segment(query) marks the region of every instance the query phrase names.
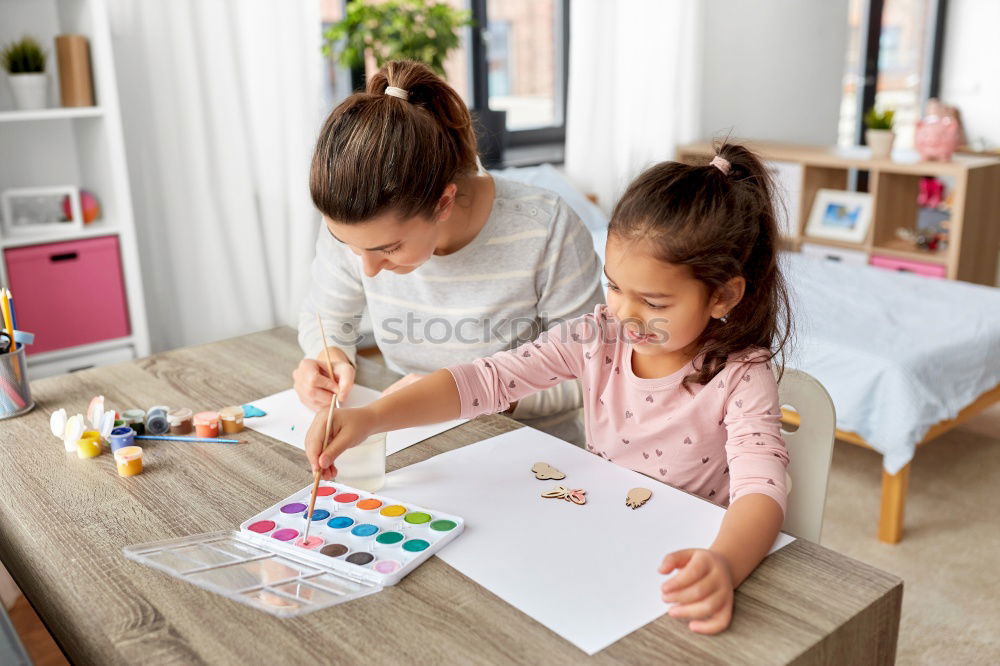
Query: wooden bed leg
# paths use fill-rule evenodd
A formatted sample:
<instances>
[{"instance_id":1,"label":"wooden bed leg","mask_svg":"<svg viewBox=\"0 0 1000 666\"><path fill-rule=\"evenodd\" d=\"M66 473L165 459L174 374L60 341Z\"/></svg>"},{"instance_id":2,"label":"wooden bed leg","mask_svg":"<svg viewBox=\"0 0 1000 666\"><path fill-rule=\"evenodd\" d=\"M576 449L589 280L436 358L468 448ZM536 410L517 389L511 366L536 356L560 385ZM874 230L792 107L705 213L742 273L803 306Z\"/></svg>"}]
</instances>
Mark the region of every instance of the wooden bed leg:
<instances>
[{"instance_id":1,"label":"wooden bed leg","mask_svg":"<svg viewBox=\"0 0 1000 666\"><path fill-rule=\"evenodd\" d=\"M902 537L905 502L910 464L906 464L896 475L890 475L883 469L881 504L881 511L878 532L879 541L892 544L898 543Z\"/></svg>"}]
</instances>

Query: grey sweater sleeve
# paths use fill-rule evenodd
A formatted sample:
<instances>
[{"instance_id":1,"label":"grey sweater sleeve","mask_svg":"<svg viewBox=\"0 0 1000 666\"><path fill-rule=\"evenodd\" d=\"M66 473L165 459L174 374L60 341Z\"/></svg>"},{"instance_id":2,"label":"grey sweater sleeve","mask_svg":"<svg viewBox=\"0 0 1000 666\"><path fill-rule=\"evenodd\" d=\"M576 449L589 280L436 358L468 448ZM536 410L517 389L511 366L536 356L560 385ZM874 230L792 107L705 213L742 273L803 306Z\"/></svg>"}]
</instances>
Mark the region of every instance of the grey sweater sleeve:
<instances>
[{"instance_id":1,"label":"grey sweater sleeve","mask_svg":"<svg viewBox=\"0 0 1000 666\"><path fill-rule=\"evenodd\" d=\"M360 321L366 302L357 260L346 247L333 239L324 226L317 237L316 252L311 269L311 284L300 313L298 327L298 342L307 357L314 358L327 346L335 346L341 349L352 362L356 362L356 346L358 338ZM328 339L324 344L317 320L317 312L321 316Z\"/></svg>"},{"instance_id":2,"label":"grey sweater sleeve","mask_svg":"<svg viewBox=\"0 0 1000 666\"><path fill-rule=\"evenodd\" d=\"M542 269L537 273L536 288L538 299L538 314L545 329L593 312L596 305L604 301L600 281L600 262L594 250L591 236L582 221L569 206L560 200L559 207L545 251L542 256ZM578 380L566 381L526 397L519 402L512 414L515 418L528 418L559 413L582 406L582 390Z\"/></svg>"}]
</instances>

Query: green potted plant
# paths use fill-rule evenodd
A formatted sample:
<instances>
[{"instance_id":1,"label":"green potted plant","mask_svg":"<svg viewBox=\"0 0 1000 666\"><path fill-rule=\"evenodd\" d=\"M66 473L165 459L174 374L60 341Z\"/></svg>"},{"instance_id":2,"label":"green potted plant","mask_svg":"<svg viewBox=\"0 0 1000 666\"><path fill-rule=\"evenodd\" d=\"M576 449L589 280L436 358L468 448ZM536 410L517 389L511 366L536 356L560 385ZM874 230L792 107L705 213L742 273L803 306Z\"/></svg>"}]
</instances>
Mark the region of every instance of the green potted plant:
<instances>
[{"instance_id":1,"label":"green potted plant","mask_svg":"<svg viewBox=\"0 0 1000 666\"><path fill-rule=\"evenodd\" d=\"M19 110L30 110L46 108L47 78L45 72L47 54L33 37L26 36L19 40L8 44L0 52L0 65L6 70L16 106Z\"/></svg>"},{"instance_id":2,"label":"green potted plant","mask_svg":"<svg viewBox=\"0 0 1000 666\"><path fill-rule=\"evenodd\" d=\"M893 126L894 110L887 110L880 112L873 107L865 113L864 120L867 128L865 138L871 150L871 158L876 159L890 159L894 138Z\"/></svg>"},{"instance_id":3,"label":"green potted plant","mask_svg":"<svg viewBox=\"0 0 1000 666\"><path fill-rule=\"evenodd\" d=\"M366 58L371 58L379 68L387 61L406 59L424 63L441 76L445 78L444 63L450 53L460 45L460 29L473 24L470 11L457 9L447 2L440 0L387 0L380 2L361 0L350 0L346 6L345 18L329 26L324 33L323 54L335 58L339 64L352 69L364 69ZM483 163L487 166L495 166L502 160L506 112L487 109L477 114L477 132Z\"/></svg>"},{"instance_id":4,"label":"green potted plant","mask_svg":"<svg viewBox=\"0 0 1000 666\"><path fill-rule=\"evenodd\" d=\"M471 12L457 9L446 2L433 0L386 0L382 2L367 2L363 0L352 0L347 3L344 19L328 27L324 34L323 52L330 57L339 48L338 61L343 65L351 68L364 67L366 55L372 57L379 68L387 61L405 59L423 62L443 77L445 60L448 54L460 45L459 29L471 24Z\"/></svg>"}]
</instances>

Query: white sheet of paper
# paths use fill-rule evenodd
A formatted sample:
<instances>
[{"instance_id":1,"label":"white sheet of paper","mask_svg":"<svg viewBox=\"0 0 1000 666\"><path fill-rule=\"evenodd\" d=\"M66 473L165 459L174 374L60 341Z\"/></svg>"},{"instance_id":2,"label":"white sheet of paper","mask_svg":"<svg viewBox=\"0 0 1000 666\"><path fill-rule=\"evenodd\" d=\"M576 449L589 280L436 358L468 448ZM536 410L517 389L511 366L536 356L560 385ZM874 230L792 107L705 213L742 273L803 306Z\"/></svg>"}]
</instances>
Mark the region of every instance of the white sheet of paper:
<instances>
[{"instance_id":1,"label":"white sheet of paper","mask_svg":"<svg viewBox=\"0 0 1000 666\"><path fill-rule=\"evenodd\" d=\"M247 427L304 450L306 433L315 415L310 409L303 405L292 388L248 403L266 412L266 416L245 419L245 423ZM386 454L390 455L435 435L450 429L466 421L464 418L436 424L403 429L387 433L386 444ZM350 391L348 399L341 404L346 407L360 407L371 403L381 395L378 391L356 384Z\"/></svg>"},{"instance_id":2,"label":"white sheet of paper","mask_svg":"<svg viewBox=\"0 0 1000 666\"><path fill-rule=\"evenodd\" d=\"M660 599L659 585L666 579L656 571L663 557L674 550L711 545L723 518L724 509L594 455L545 433L526 427L442 454L390 473L382 492L397 498L463 516L467 525L462 535L438 554L442 560L591 655L664 614L669 607ZM541 498L541 494L559 485L587 490L587 504L579 505L560 499ZM635 510L625 507L626 492L635 486L651 489L653 497L643 506ZM546 462L567 475L564 480L537 480L531 470L535 462ZM771 552L795 540L781 533Z\"/></svg>"}]
</instances>

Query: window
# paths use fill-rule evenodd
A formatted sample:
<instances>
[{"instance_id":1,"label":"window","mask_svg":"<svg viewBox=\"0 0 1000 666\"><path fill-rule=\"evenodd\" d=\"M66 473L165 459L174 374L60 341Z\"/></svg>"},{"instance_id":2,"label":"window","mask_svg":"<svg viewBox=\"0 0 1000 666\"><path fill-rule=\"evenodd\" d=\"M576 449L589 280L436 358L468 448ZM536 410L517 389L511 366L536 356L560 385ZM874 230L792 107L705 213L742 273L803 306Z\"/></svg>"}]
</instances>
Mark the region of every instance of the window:
<instances>
[{"instance_id":1,"label":"window","mask_svg":"<svg viewBox=\"0 0 1000 666\"><path fill-rule=\"evenodd\" d=\"M469 0L477 28L472 30L471 53L474 91L472 108L506 112L506 144L510 147L563 142L565 138L565 115L568 50L568 0Z\"/></svg>"},{"instance_id":2,"label":"window","mask_svg":"<svg viewBox=\"0 0 1000 666\"><path fill-rule=\"evenodd\" d=\"M849 34L839 132L839 145L847 146L863 143L863 112L872 106L895 111L896 148L912 149L914 129L928 99L938 94L944 18L947 0L849 0Z\"/></svg>"},{"instance_id":3,"label":"window","mask_svg":"<svg viewBox=\"0 0 1000 666\"><path fill-rule=\"evenodd\" d=\"M445 63L446 78L474 112L487 109L506 112L505 144L510 147L563 143L565 138L565 116L568 51L568 0L446 0L454 6L471 10L475 26L464 30L461 46L451 53ZM331 61L327 63L325 101L327 110L363 84L364 75L375 71L374 62L370 59L363 71L348 72ZM341 19L347 0L320 0L324 27Z\"/></svg>"}]
</instances>

